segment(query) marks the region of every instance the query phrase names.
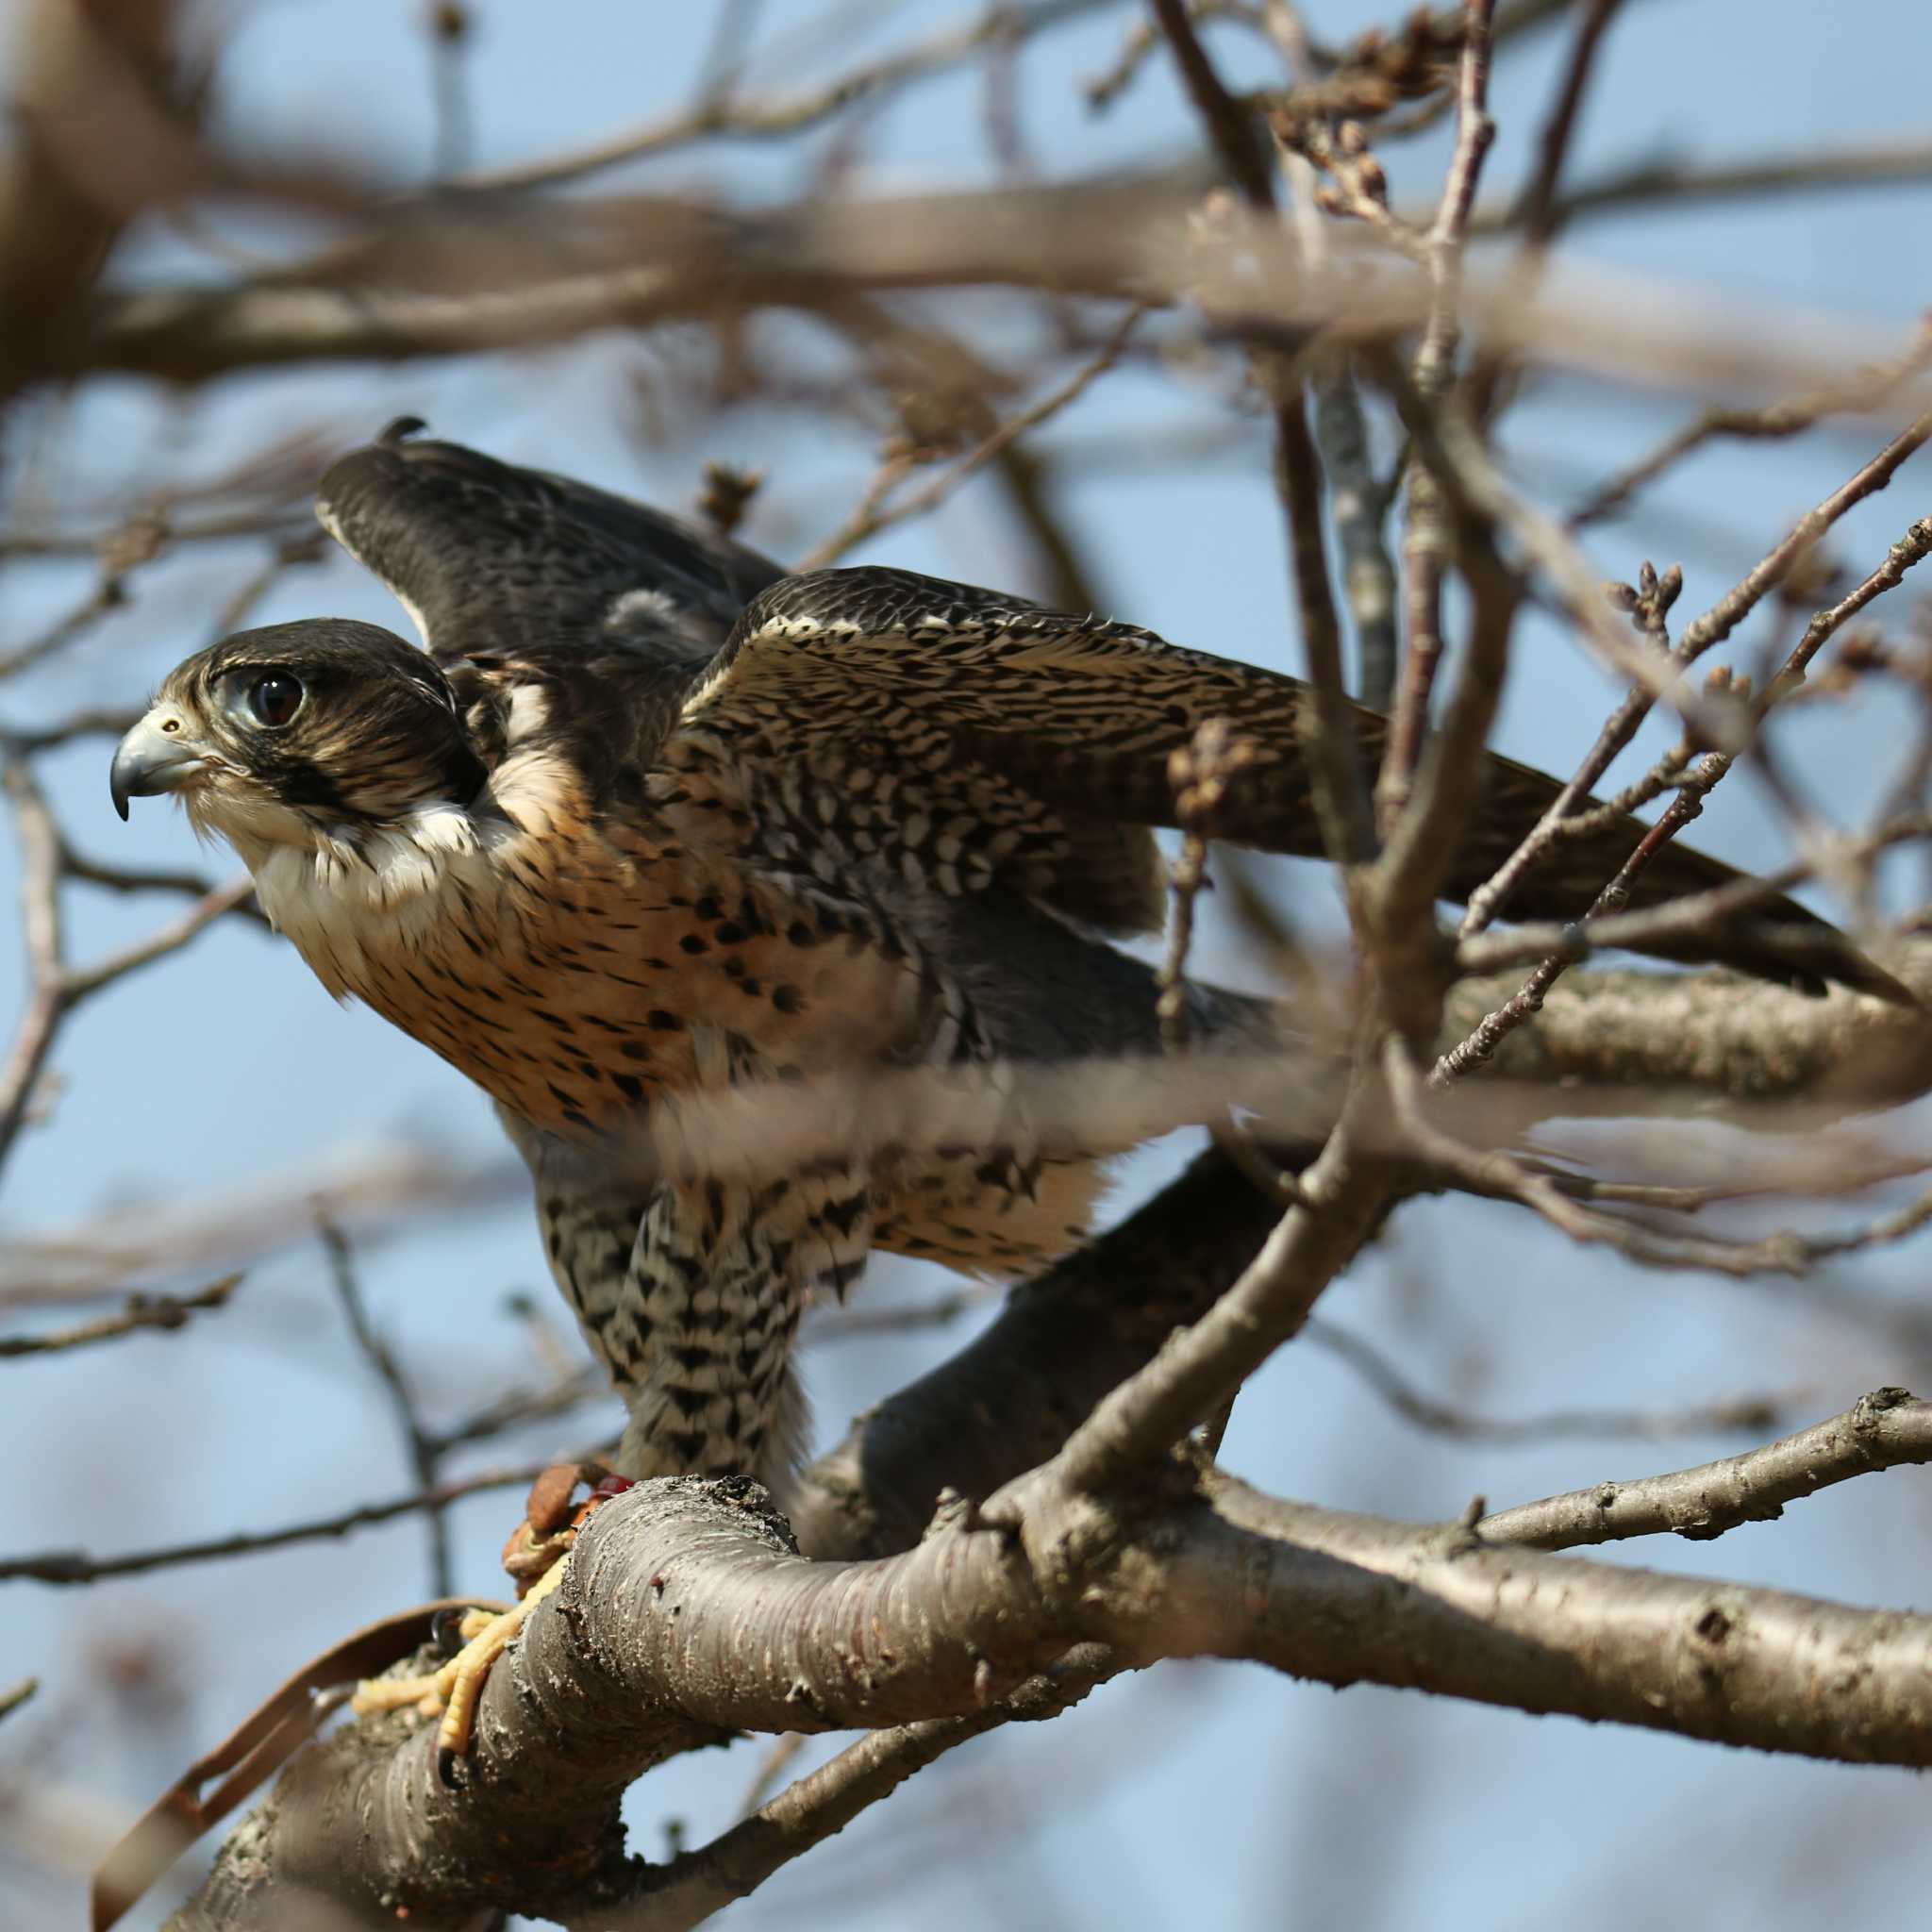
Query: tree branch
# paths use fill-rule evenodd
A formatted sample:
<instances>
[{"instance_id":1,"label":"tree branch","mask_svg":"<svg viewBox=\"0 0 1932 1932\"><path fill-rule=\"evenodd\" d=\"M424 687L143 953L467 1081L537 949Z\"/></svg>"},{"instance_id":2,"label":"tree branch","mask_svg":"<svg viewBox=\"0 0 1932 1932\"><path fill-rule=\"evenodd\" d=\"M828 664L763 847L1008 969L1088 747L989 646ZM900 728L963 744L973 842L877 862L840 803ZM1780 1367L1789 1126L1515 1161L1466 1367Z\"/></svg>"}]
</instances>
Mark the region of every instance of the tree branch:
<instances>
[{"instance_id":1,"label":"tree branch","mask_svg":"<svg viewBox=\"0 0 1932 1932\"><path fill-rule=\"evenodd\" d=\"M1777 1520L1785 1505L1861 1474L1932 1461L1932 1407L1900 1389L1884 1388L1863 1397L1849 1410L1769 1445L1692 1468L1630 1482L1607 1482L1484 1516L1475 1527L1483 1541L1554 1551L1668 1531L1693 1540L1711 1540L1745 1523Z\"/></svg>"},{"instance_id":2,"label":"tree branch","mask_svg":"<svg viewBox=\"0 0 1932 1932\"><path fill-rule=\"evenodd\" d=\"M1859 1610L1784 1592L1594 1565L1545 1554L1474 1524L1422 1528L1266 1498L1222 1474L1170 1464L1167 1477L1120 1494L1083 1490L1076 1473L1105 1466L1075 1453L1031 1473L975 1510L955 1506L904 1556L862 1564L813 1563L797 1556L754 1484L684 1478L643 1484L600 1509L581 1534L568 1574L486 1687L464 1790L440 1788L428 1733L402 1716L360 1724L297 1759L241 1846L231 1838L208 1893L182 1926L264 1924L264 1874L437 1924L481 1906L511 1907L576 1922L653 1889L649 1869L621 1858L614 1806L625 1783L663 1756L733 1729L808 1730L908 1723L923 1728L858 1754L823 1824L958 1735L930 1724L976 1720L1076 1642L1101 1642L1124 1665L1175 1656L1242 1657L1331 1684L1373 1681L1776 1751L1860 1762L1932 1763L1932 1618ZM1924 1406L1908 1405L1890 1459L1932 1456ZM734 1839L774 1863L773 1818ZM1811 1445L1809 1469L1850 1474L1838 1444ZM509 1877L499 1849L508 1831L524 1855ZM1802 1450L1782 1457L1786 1490L1804 1464ZM1905 1405L1888 1391L1870 1400L1875 1414Z\"/></svg>"},{"instance_id":3,"label":"tree branch","mask_svg":"<svg viewBox=\"0 0 1932 1932\"><path fill-rule=\"evenodd\" d=\"M143 1330L174 1331L185 1326L193 1313L223 1307L242 1277L238 1272L222 1277L200 1291L184 1295L133 1293L119 1312L44 1335L0 1337L0 1359L68 1350Z\"/></svg>"}]
</instances>

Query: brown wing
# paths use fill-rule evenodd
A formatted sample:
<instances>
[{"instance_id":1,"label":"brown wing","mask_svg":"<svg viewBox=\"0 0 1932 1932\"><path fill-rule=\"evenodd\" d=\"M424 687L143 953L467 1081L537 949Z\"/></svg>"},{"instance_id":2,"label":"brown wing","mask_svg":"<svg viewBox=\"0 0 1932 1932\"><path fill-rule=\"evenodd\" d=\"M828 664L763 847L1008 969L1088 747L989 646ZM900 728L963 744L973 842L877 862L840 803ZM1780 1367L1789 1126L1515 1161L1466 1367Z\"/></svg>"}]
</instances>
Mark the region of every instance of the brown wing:
<instances>
[{"instance_id":1,"label":"brown wing","mask_svg":"<svg viewBox=\"0 0 1932 1932\"><path fill-rule=\"evenodd\" d=\"M1007 861L994 848L1011 826L974 819L982 794L998 786L1064 820L1149 827L1175 823L1168 759L1208 720L1224 719L1260 749L1217 816L1217 835L1261 850L1322 857L1299 725L1311 695L1299 679L1167 643L1145 629L1038 608L994 592L898 571L860 568L789 576L758 596L686 701L666 749L703 743L707 759L822 771L839 764L841 746L863 745L870 764L915 779L921 812L957 815L955 837L991 875ZM1776 898L1751 916L1666 955L1724 964L1816 991L1827 978L1891 998L1909 997L1827 923L1790 898ZM1481 804L1445 884L1445 897L1465 898L1509 855L1561 791L1556 778L1492 754ZM1562 843L1519 888L1509 909L1521 917L1581 919L1648 828L1631 817ZM1742 876L1723 862L1674 842L1660 851L1632 887L1631 907L1653 906ZM1357 732L1367 774L1380 761L1387 720L1358 708Z\"/></svg>"}]
</instances>

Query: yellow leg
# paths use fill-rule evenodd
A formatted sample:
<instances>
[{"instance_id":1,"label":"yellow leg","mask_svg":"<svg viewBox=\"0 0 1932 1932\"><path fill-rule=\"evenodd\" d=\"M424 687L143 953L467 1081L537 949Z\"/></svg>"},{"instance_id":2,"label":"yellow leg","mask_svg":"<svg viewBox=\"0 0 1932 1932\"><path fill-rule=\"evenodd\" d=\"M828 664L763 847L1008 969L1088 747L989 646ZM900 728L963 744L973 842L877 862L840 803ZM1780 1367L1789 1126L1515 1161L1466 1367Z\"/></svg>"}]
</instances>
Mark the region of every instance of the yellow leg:
<instances>
[{"instance_id":1,"label":"yellow leg","mask_svg":"<svg viewBox=\"0 0 1932 1932\"><path fill-rule=\"evenodd\" d=\"M444 1707L459 1654L433 1674L406 1677L388 1677L360 1680L351 1700L350 1707L358 1716L414 1706L426 1716L437 1716ZM472 1607L461 1619L458 1630L466 1646L498 1621L501 1614Z\"/></svg>"},{"instance_id":2,"label":"yellow leg","mask_svg":"<svg viewBox=\"0 0 1932 1932\"><path fill-rule=\"evenodd\" d=\"M533 1584L522 1601L508 1612L497 1614L474 1609L466 1613L459 1627L465 1647L432 1674L362 1680L351 1701L351 1708L359 1715L414 1706L425 1716L441 1715L438 1740L438 1771L444 1784L453 1784L455 1763L469 1750L477 1701L489 1672L516 1635L533 1607L559 1584L565 1565L559 1560Z\"/></svg>"},{"instance_id":3,"label":"yellow leg","mask_svg":"<svg viewBox=\"0 0 1932 1932\"><path fill-rule=\"evenodd\" d=\"M454 1785L455 1763L470 1749L477 1700L491 1667L517 1634L532 1607L558 1586L577 1530L600 1504L631 1485L594 1463L575 1463L546 1470L532 1487L525 1519L506 1547L505 1564L524 1592L521 1603L508 1613L468 1610L458 1625L464 1647L432 1674L362 1680L350 1702L353 1711L364 1714L412 1707L426 1718L441 1715L438 1740L438 1774L445 1785ZM573 1511L570 1498L581 1484L591 1488L590 1499Z\"/></svg>"},{"instance_id":4,"label":"yellow leg","mask_svg":"<svg viewBox=\"0 0 1932 1932\"><path fill-rule=\"evenodd\" d=\"M513 1609L491 1621L444 1669L452 1673L438 1736L439 1773L443 1783L452 1785L455 1761L469 1752L476 1705L491 1669L518 1632L531 1610L561 1582L568 1558L556 1562L532 1586Z\"/></svg>"}]
</instances>

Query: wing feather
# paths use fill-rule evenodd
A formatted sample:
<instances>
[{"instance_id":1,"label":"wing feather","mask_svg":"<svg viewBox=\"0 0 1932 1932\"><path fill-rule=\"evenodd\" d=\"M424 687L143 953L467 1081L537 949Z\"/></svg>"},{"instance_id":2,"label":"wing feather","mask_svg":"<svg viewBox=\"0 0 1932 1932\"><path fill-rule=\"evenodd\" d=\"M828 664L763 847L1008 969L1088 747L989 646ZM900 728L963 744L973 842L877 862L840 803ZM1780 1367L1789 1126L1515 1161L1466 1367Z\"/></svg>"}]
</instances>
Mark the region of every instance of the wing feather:
<instances>
[{"instance_id":1,"label":"wing feather","mask_svg":"<svg viewBox=\"0 0 1932 1932\"><path fill-rule=\"evenodd\" d=\"M509 465L458 444L414 437L416 419L403 418L374 443L347 454L329 468L318 491L317 515L332 535L405 602L434 658L446 664L489 655L502 661L537 663L627 649L691 671L710 659L749 601L784 574L773 560L673 516L554 474Z\"/></svg>"},{"instance_id":2,"label":"wing feather","mask_svg":"<svg viewBox=\"0 0 1932 1932\"><path fill-rule=\"evenodd\" d=\"M1174 823L1168 760L1208 720L1224 720L1258 749L1217 815L1217 835L1268 851L1321 856L1302 741L1309 693L1297 679L1168 643L1146 630L910 572L868 567L787 575L772 559L658 511L559 476L413 435L422 425L408 418L330 467L319 491L317 514L335 537L404 600L437 661L474 681L513 733L518 691L535 687L543 702L520 708L568 746L598 808L656 789L661 803L730 810L687 813L693 838L741 827L772 865L827 877L841 868L955 896L998 885L1106 930L1142 930L1159 920L1162 875L1149 828ZM1489 875L1557 794L1557 782L1531 768L1491 757L1484 803L1458 853L1444 896L1463 897ZM1877 991L1896 990L1822 920L1787 899L1699 952L1800 984L1815 979L1781 946L1754 944L1765 919L1815 941L1817 973ZM1539 918L1580 918L1645 829L1632 818L1562 845L1558 859L1526 879L1514 909ZM1631 904L1651 905L1736 876L1717 860L1673 843L1642 874ZM1364 768L1379 763L1386 721L1356 711Z\"/></svg>"},{"instance_id":3,"label":"wing feather","mask_svg":"<svg viewBox=\"0 0 1932 1932\"><path fill-rule=\"evenodd\" d=\"M1057 812L1101 824L1171 827L1176 816L1168 761L1209 720L1224 720L1256 748L1215 816L1216 836L1258 849L1303 857L1323 856L1304 746L1308 688L1285 675L1170 644L1149 631L1089 616L1048 611L996 593L897 571L860 568L788 576L754 600L683 709L678 731L742 744L757 759L811 764L860 728L941 788L963 773L973 787L1008 787ZM1667 954L1725 964L1816 991L1826 977L1893 998L1904 991L1807 908L1781 897L1755 915ZM1491 874L1559 793L1559 782L1533 768L1490 754L1483 799L1445 882L1444 897L1462 899ZM1553 860L1524 879L1511 909L1525 917L1579 920L1648 828L1627 816L1559 845ZM1632 888L1631 907L1653 906L1740 876L1724 862L1676 843L1661 848ZM1386 719L1358 707L1354 711L1365 777L1373 777L1386 741Z\"/></svg>"}]
</instances>

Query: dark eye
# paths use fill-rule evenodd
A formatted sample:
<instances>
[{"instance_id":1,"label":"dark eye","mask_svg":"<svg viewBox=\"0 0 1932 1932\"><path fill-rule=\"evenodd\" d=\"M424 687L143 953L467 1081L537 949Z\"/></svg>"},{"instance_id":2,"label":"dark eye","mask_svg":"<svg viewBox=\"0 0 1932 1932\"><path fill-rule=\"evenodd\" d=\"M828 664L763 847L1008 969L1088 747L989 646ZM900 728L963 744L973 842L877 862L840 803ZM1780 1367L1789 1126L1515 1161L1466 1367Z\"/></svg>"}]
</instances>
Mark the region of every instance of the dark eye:
<instances>
[{"instance_id":1,"label":"dark eye","mask_svg":"<svg viewBox=\"0 0 1932 1932\"><path fill-rule=\"evenodd\" d=\"M248 708L257 721L265 726L277 727L289 724L300 708L304 695L303 687L295 678L284 673L275 672L260 676L250 689L247 695Z\"/></svg>"}]
</instances>

